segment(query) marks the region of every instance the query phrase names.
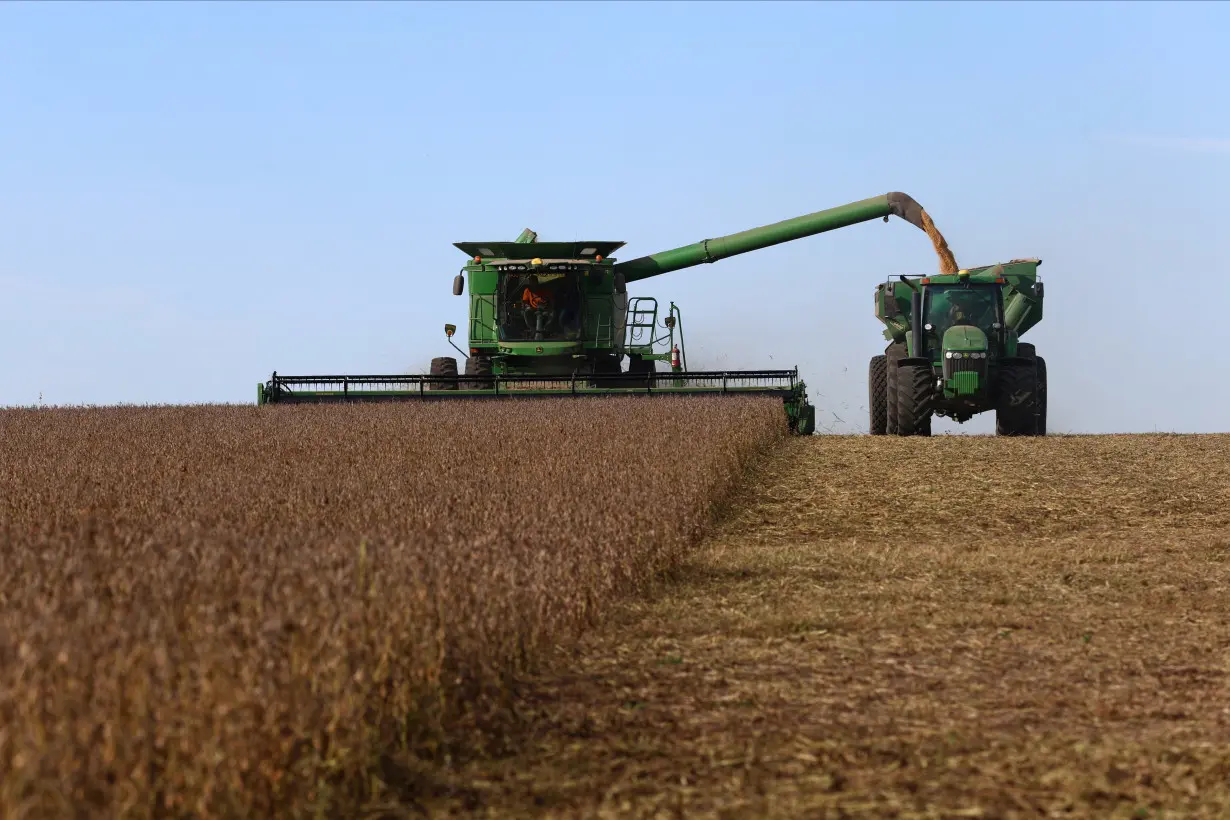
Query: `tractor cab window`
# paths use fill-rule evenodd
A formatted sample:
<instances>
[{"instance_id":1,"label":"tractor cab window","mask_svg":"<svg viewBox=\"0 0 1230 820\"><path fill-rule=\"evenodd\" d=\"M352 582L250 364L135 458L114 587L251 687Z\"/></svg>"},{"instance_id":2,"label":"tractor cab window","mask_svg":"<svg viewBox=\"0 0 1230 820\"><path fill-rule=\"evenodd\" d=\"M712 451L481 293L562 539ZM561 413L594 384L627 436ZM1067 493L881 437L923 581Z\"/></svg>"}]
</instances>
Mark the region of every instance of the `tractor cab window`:
<instances>
[{"instance_id":1,"label":"tractor cab window","mask_svg":"<svg viewBox=\"0 0 1230 820\"><path fill-rule=\"evenodd\" d=\"M924 323L930 325L932 329L926 332L929 346L938 347L948 329L958 325L971 325L984 331L990 338L994 338L993 324L1001 321L1001 300L999 287L992 285L954 285L950 286L930 285L926 292Z\"/></svg>"},{"instance_id":2,"label":"tractor cab window","mask_svg":"<svg viewBox=\"0 0 1230 820\"><path fill-rule=\"evenodd\" d=\"M531 269L524 271L506 271L501 277L500 339L504 341L572 341L580 338L582 298L580 273L575 271L554 272L549 270Z\"/></svg>"}]
</instances>

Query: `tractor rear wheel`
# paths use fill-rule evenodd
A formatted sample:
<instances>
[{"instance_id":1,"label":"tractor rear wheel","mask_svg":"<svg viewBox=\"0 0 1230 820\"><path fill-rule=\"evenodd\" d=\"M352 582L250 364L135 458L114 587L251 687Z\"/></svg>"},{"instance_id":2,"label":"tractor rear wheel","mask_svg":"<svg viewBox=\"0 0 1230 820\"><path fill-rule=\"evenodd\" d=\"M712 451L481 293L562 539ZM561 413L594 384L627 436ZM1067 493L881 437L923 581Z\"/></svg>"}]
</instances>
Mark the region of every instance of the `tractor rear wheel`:
<instances>
[{"instance_id":1,"label":"tractor rear wheel","mask_svg":"<svg viewBox=\"0 0 1230 820\"><path fill-rule=\"evenodd\" d=\"M871 435L885 435L887 430L887 355L878 355L871 358L869 366L869 404L870 422L869 431Z\"/></svg>"},{"instance_id":2,"label":"tractor rear wheel","mask_svg":"<svg viewBox=\"0 0 1230 820\"><path fill-rule=\"evenodd\" d=\"M899 364L897 368L897 436L930 436L935 394L933 369L929 364Z\"/></svg>"},{"instance_id":3,"label":"tractor rear wheel","mask_svg":"<svg viewBox=\"0 0 1230 820\"><path fill-rule=\"evenodd\" d=\"M1038 400L1039 372L1035 362L1017 364L1005 364L1000 368L996 396L996 434L1002 436L1032 436L1038 434Z\"/></svg>"},{"instance_id":4,"label":"tractor rear wheel","mask_svg":"<svg viewBox=\"0 0 1230 820\"><path fill-rule=\"evenodd\" d=\"M885 430L887 435L896 435L898 430L897 417L898 413L897 402L897 362L906 356L906 346L902 343L893 343L886 350L886 417Z\"/></svg>"},{"instance_id":5,"label":"tractor rear wheel","mask_svg":"<svg viewBox=\"0 0 1230 820\"><path fill-rule=\"evenodd\" d=\"M1047 436L1047 380L1046 363L1043 357L1039 356L1035 358L1037 368L1038 392L1037 435L1042 436Z\"/></svg>"},{"instance_id":6,"label":"tractor rear wheel","mask_svg":"<svg viewBox=\"0 0 1230 820\"><path fill-rule=\"evenodd\" d=\"M489 377L494 373L490 356L483 356L471 355L466 361L464 375L468 376ZM463 389L473 390L490 389L491 384L485 381L466 381Z\"/></svg>"},{"instance_id":7,"label":"tractor rear wheel","mask_svg":"<svg viewBox=\"0 0 1230 820\"><path fill-rule=\"evenodd\" d=\"M456 359L452 357L438 357L432 359L429 372L432 377L451 379L451 382L429 384L427 389L436 390L458 390L457 380L458 372Z\"/></svg>"}]
</instances>

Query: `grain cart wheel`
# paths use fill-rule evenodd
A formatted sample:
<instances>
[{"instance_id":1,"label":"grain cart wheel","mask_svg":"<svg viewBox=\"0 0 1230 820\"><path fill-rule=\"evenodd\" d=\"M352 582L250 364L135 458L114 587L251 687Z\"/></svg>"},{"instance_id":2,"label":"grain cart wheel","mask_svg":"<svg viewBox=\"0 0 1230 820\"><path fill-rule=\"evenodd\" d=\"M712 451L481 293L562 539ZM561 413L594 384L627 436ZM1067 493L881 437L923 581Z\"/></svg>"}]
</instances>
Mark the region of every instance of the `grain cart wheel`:
<instances>
[{"instance_id":1,"label":"grain cart wheel","mask_svg":"<svg viewBox=\"0 0 1230 820\"><path fill-rule=\"evenodd\" d=\"M432 359L430 367L430 376L450 378L451 382L428 384L428 390L458 390L457 380L458 372L456 359L452 357L438 357Z\"/></svg>"},{"instance_id":2,"label":"grain cart wheel","mask_svg":"<svg viewBox=\"0 0 1230 820\"><path fill-rule=\"evenodd\" d=\"M1047 436L1047 376L1045 359L1039 356L1035 358L1037 372L1038 388L1037 435L1042 436Z\"/></svg>"},{"instance_id":3,"label":"grain cart wheel","mask_svg":"<svg viewBox=\"0 0 1230 820\"><path fill-rule=\"evenodd\" d=\"M897 435L904 436L930 436L935 393L933 368L925 361L917 364L911 363L899 364L897 368Z\"/></svg>"},{"instance_id":4,"label":"grain cart wheel","mask_svg":"<svg viewBox=\"0 0 1230 820\"><path fill-rule=\"evenodd\" d=\"M886 415L885 432L889 435L897 435L897 362L906 356L906 346L902 343L893 343L886 350Z\"/></svg>"},{"instance_id":5,"label":"grain cart wheel","mask_svg":"<svg viewBox=\"0 0 1230 820\"><path fill-rule=\"evenodd\" d=\"M869 432L873 435L882 435L886 434L887 416L887 355L878 355L871 358L869 366L869 403L870 423Z\"/></svg>"},{"instance_id":6,"label":"grain cart wheel","mask_svg":"<svg viewBox=\"0 0 1230 820\"><path fill-rule=\"evenodd\" d=\"M996 434L1002 436L1031 436L1037 434L1038 382L1038 369L1034 362L1004 364L1000 369L996 397Z\"/></svg>"},{"instance_id":7,"label":"grain cart wheel","mask_svg":"<svg viewBox=\"0 0 1230 820\"><path fill-rule=\"evenodd\" d=\"M494 373L490 356L470 356L466 361L464 375L471 376L489 377ZM470 381L464 383L464 389L474 390L491 389L492 385L485 381Z\"/></svg>"}]
</instances>

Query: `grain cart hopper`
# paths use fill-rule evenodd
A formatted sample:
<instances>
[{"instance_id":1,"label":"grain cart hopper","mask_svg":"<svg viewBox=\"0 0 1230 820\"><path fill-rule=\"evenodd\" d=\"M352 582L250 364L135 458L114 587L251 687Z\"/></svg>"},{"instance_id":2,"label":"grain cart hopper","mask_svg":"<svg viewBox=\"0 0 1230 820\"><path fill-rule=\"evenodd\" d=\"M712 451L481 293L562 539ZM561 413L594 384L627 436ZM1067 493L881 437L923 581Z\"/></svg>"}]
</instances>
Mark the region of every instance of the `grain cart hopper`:
<instances>
[{"instance_id":1,"label":"grain cart hopper","mask_svg":"<svg viewBox=\"0 0 1230 820\"><path fill-rule=\"evenodd\" d=\"M469 258L453 282L453 295L466 297L469 320L465 351L452 342L457 327L445 324L447 339L466 361L459 374L456 357L435 358L427 375L278 376L258 386L258 403L342 401L375 401L628 395L773 395L781 398L790 430L801 435L814 432L815 414L797 370L688 371L681 312L672 302L660 321L656 298L628 295L630 283L863 222L894 215L924 230L922 207L909 196L896 192L622 262L610 257L625 243L618 241L543 242L528 228L515 241L459 242L454 245ZM669 362L667 373L658 371L657 362Z\"/></svg>"},{"instance_id":2,"label":"grain cart hopper","mask_svg":"<svg viewBox=\"0 0 1230 820\"><path fill-rule=\"evenodd\" d=\"M931 416L947 416L961 424L983 411L995 410L997 436L1046 435L1047 393L1046 363L1032 345L1018 339L1043 319L1043 285L1038 276L1039 259L1020 259L1001 264L924 277L898 277L876 287L875 316L887 327L883 334L889 342L884 354L872 357L869 368L870 433L881 435L931 435Z\"/></svg>"}]
</instances>

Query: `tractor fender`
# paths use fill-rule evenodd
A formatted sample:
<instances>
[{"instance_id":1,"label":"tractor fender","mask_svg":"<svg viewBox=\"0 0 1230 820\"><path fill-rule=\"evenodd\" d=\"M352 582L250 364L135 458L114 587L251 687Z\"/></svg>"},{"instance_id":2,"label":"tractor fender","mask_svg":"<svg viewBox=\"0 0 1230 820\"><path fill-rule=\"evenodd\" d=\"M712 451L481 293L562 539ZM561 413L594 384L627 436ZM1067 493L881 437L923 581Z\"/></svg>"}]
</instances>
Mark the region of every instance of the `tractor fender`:
<instances>
[{"instance_id":1,"label":"tractor fender","mask_svg":"<svg viewBox=\"0 0 1230 820\"><path fill-rule=\"evenodd\" d=\"M898 360L897 364L899 367L914 366L925 366L932 367L933 363L928 357L904 357Z\"/></svg>"}]
</instances>

